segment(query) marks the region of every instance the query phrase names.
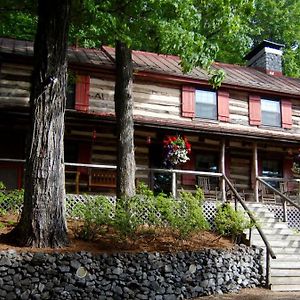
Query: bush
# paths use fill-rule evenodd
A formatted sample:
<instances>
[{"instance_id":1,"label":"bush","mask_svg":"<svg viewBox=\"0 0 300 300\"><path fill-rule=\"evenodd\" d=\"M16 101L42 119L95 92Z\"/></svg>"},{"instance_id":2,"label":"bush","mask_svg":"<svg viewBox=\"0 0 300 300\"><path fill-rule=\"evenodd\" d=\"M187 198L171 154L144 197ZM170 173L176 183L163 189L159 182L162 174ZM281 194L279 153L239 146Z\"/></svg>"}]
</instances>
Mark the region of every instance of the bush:
<instances>
[{"instance_id":1,"label":"bush","mask_svg":"<svg viewBox=\"0 0 300 300\"><path fill-rule=\"evenodd\" d=\"M79 218L77 219L83 220L83 225L75 229L75 235L80 238L84 240L93 240L99 234L103 234L107 230L107 226L112 223L112 217L114 210L113 204L104 196L99 196L89 200L87 203L80 203L76 204L72 212L72 217Z\"/></svg>"},{"instance_id":2,"label":"bush","mask_svg":"<svg viewBox=\"0 0 300 300\"><path fill-rule=\"evenodd\" d=\"M72 212L72 216L83 220L83 224L77 231L77 236L83 239L91 240L95 238L98 234L102 234L109 225L118 233L119 237L124 238L129 237L134 238L138 230L143 226L148 230L152 231L154 228L163 226L171 228L184 238L193 232L210 228L205 218L202 210L203 194L199 188L194 194L182 191L179 199L175 199L162 193L155 196L151 190L144 184L140 184L137 189L137 195L128 199L118 199L115 206L104 196L100 196L84 204L77 204Z\"/></svg>"},{"instance_id":3,"label":"bush","mask_svg":"<svg viewBox=\"0 0 300 300\"><path fill-rule=\"evenodd\" d=\"M224 203L218 206L217 205L217 210L215 218L215 222L216 230L220 235L225 236L231 236L235 241L238 236L242 234L244 230L253 226L253 225L245 216L243 212L239 211L235 211L235 210L230 203Z\"/></svg>"},{"instance_id":4,"label":"bush","mask_svg":"<svg viewBox=\"0 0 300 300\"><path fill-rule=\"evenodd\" d=\"M23 204L24 198L24 191L23 189L19 190L6 191L6 188L2 181L1 183L0 181L0 214L5 215L3 214L10 213L15 213L19 211Z\"/></svg>"}]
</instances>

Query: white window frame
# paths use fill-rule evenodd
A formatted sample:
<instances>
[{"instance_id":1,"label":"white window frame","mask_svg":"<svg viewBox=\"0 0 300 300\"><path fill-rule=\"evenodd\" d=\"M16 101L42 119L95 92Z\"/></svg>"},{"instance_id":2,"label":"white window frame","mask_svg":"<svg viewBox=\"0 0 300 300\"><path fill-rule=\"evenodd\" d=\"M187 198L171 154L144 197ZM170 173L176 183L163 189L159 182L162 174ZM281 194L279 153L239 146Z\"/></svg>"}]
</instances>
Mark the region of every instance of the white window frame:
<instances>
[{"instance_id":1,"label":"white window frame","mask_svg":"<svg viewBox=\"0 0 300 300\"><path fill-rule=\"evenodd\" d=\"M269 99L267 98L262 98L261 101L261 124L265 126L277 127L281 127L282 125L282 119L281 104L280 100ZM270 122L264 117L264 113L268 113L269 115L273 115L275 116L274 120L277 122Z\"/></svg>"},{"instance_id":2,"label":"white window frame","mask_svg":"<svg viewBox=\"0 0 300 300\"><path fill-rule=\"evenodd\" d=\"M211 120L217 120L218 118L218 112L217 95L215 91L206 90L200 89L196 89L195 94L195 116L198 118L206 119ZM206 111L202 109L205 107Z\"/></svg>"}]
</instances>

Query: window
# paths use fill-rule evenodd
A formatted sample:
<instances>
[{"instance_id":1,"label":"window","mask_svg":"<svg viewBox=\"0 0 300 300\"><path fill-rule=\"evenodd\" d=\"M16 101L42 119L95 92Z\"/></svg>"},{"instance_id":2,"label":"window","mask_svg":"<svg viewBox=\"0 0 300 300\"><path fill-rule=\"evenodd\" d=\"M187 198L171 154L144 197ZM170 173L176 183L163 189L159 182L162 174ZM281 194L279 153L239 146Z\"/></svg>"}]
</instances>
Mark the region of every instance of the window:
<instances>
[{"instance_id":1,"label":"window","mask_svg":"<svg viewBox=\"0 0 300 300\"><path fill-rule=\"evenodd\" d=\"M75 83L68 82L66 94L66 108L69 109L74 109L75 107Z\"/></svg>"},{"instance_id":2,"label":"window","mask_svg":"<svg viewBox=\"0 0 300 300\"><path fill-rule=\"evenodd\" d=\"M280 160L270 159L263 159L262 162L262 176L268 177L272 177L281 178L283 173L282 170L282 164ZM273 181L267 181L269 184L276 188L278 188L279 184L279 182Z\"/></svg>"},{"instance_id":3,"label":"window","mask_svg":"<svg viewBox=\"0 0 300 300\"><path fill-rule=\"evenodd\" d=\"M218 154L214 153L209 154L207 153L203 153L196 156L196 170L200 171L209 172L214 172L212 173L218 172L219 159ZM219 179L216 177L208 177L210 188L216 189L219 185Z\"/></svg>"},{"instance_id":4,"label":"window","mask_svg":"<svg viewBox=\"0 0 300 300\"><path fill-rule=\"evenodd\" d=\"M216 93L212 91L198 90L196 90L196 117L208 119L217 120L217 100Z\"/></svg>"},{"instance_id":5,"label":"window","mask_svg":"<svg viewBox=\"0 0 300 300\"><path fill-rule=\"evenodd\" d=\"M198 154L196 158L196 169L200 171L211 172L218 172L218 155L216 154Z\"/></svg>"},{"instance_id":6,"label":"window","mask_svg":"<svg viewBox=\"0 0 300 300\"><path fill-rule=\"evenodd\" d=\"M277 127L281 127L281 114L280 101L265 99L261 99L261 111L262 125L272 126Z\"/></svg>"}]
</instances>

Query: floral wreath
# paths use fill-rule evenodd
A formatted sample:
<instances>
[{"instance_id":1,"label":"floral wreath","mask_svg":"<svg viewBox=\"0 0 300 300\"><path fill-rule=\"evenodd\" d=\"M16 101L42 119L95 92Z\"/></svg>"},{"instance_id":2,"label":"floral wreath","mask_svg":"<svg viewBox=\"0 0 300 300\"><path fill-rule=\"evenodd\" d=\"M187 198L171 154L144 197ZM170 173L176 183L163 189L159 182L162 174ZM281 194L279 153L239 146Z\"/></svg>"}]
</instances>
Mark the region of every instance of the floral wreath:
<instances>
[{"instance_id":1,"label":"floral wreath","mask_svg":"<svg viewBox=\"0 0 300 300\"><path fill-rule=\"evenodd\" d=\"M182 163L186 163L190 158L188 156L191 152L191 145L188 141L186 137L182 137L179 135L175 136L166 136L163 142L164 146L165 154L164 165L168 167L173 167L178 164Z\"/></svg>"}]
</instances>

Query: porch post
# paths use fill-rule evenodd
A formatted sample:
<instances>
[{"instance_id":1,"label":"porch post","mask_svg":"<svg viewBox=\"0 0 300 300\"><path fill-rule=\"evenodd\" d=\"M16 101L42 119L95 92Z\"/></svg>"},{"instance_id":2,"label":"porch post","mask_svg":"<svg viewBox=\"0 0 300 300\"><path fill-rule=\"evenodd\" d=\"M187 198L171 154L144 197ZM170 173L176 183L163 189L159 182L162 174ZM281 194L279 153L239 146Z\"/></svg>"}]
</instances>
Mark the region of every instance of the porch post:
<instances>
[{"instance_id":1,"label":"porch post","mask_svg":"<svg viewBox=\"0 0 300 300\"><path fill-rule=\"evenodd\" d=\"M256 202L259 202L258 187L258 179L257 181L258 173L258 160L257 147L257 143L254 143L253 146L253 172L254 188L254 197Z\"/></svg>"},{"instance_id":2,"label":"porch post","mask_svg":"<svg viewBox=\"0 0 300 300\"><path fill-rule=\"evenodd\" d=\"M176 183L177 177L175 172L172 172L172 195L175 199L177 195L177 181Z\"/></svg>"},{"instance_id":3,"label":"porch post","mask_svg":"<svg viewBox=\"0 0 300 300\"><path fill-rule=\"evenodd\" d=\"M220 166L221 172L223 175L226 175L225 158L225 141L223 138L222 142L221 151L221 162ZM221 182L221 183L222 201L225 202L226 200L226 183L224 177L222 177Z\"/></svg>"}]
</instances>

